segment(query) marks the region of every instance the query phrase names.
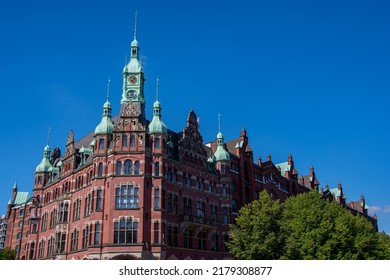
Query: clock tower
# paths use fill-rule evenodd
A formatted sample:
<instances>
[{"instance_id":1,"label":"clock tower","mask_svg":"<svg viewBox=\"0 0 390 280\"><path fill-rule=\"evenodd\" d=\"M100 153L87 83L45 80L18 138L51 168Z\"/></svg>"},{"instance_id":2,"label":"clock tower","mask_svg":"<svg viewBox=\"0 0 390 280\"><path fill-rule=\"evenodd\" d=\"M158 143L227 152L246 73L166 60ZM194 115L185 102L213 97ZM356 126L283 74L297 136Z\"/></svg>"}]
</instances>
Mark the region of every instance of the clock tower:
<instances>
[{"instance_id":1,"label":"clock tower","mask_svg":"<svg viewBox=\"0 0 390 280\"><path fill-rule=\"evenodd\" d=\"M134 38L131 44L131 48L130 49L131 53L130 60L124 68L123 73L123 90L122 95L121 104L130 103L139 103L143 110L145 105L144 92L144 73L141 64L139 60L139 46L138 42L136 38L137 24L137 14L135 17Z\"/></svg>"}]
</instances>

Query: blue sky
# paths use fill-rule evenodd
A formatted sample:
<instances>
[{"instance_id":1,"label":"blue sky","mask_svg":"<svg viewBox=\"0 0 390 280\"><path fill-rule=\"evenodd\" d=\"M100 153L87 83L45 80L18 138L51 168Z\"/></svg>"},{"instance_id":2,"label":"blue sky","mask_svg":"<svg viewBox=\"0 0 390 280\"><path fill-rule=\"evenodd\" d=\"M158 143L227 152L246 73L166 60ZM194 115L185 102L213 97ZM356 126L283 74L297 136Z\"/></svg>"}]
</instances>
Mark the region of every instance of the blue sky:
<instances>
[{"instance_id":1,"label":"blue sky","mask_svg":"<svg viewBox=\"0 0 390 280\"><path fill-rule=\"evenodd\" d=\"M14 181L18 183L19 191L32 191L35 167L39 164L47 138L47 130L51 127L50 147L59 146L63 152L69 129L73 130L77 139L92 131L100 121L106 95L107 79L111 79L111 101L114 116L118 111L121 95L122 79L121 74L133 35L134 13L138 9L138 34L146 79L147 117L151 118L155 92L155 80L159 77L159 98L163 107L163 120L171 130L180 131L185 125L188 110L193 109L200 116L201 130L205 142L214 140L218 131L218 113L221 113L221 126L226 140L238 137L242 127L246 128L255 158L260 155L264 160L269 152L274 163L286 161L288 154L292 154L300 175L306 175L312 163L322 187L328 184L334 188L340 180L347 195L347 201L356 200L363 194L372 214L377 212L380 229L390 233L390 185L387 177L390 166L390 134L389 129L390 77L390 4L386 1L180 1L69 1L22 1L2 3L0 11L0 77L2 104L2 126L0 171L0 212L4 214Z\"/></svg>"}]
</instances>

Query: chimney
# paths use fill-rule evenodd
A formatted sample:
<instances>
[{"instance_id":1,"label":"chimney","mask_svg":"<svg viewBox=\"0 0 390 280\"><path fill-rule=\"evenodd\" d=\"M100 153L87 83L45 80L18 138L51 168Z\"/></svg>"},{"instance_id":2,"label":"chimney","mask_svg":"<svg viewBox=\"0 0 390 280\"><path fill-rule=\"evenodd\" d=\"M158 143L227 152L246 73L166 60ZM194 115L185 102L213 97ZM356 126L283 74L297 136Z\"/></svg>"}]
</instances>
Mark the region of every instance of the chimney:
<instances>
[{"instance_id":1,"label":"chimney","mask_svg":"<svg viewBox=\"0 0 390 280\"><path fill-rule=\"evenodd\" d=\"M257 160L257 164L261 167L262 163L262 160L260 156L259 156Z\"/></svg>"}]
</instances>

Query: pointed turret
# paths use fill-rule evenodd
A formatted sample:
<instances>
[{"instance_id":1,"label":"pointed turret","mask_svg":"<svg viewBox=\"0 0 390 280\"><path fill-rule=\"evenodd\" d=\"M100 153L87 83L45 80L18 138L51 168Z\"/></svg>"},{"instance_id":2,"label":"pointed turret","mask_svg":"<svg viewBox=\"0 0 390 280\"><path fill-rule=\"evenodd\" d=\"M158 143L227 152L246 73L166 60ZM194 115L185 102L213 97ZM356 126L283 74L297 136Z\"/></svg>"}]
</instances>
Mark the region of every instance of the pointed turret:
<instances>
[{"instance_id":1,"label":"pointed turret","mask_svg":"<svg viewBox=\"0 0 390 280\"><path fill-rule=\"evenodd\" d=\"M103 106L103 114L102 119L100 123L96 128L95 131L95 135L102 134L110 134L113 132L114 128L114 126L111 119L111 105L108 99L109 97L110 79L108 82L108 90L107 99Z\"/></svg>"},{"instance_id":2,"label":"pointed turret","mask_svg":"<svg viewBox=\"0 0 390 280\"><path fill-rule=\"evenodd\" d=\"M161 105L159 101L158 100L158 94L159 80L157 77L156 86L156 101L154 102L153 109L153 118L148 127L148 133L151 134L166 134L167 132L167 128L165 124L164 124L162 120L161 109Z\"/></svg>"},{"instance_id":3,"label":"pointed turret","mask_svg":"<svg viewBox=\"0 0 390 280\"><path fill-rule=\"evenodd\" d=\"M51 176L50 174L53 168L53 167L50 161L50 148L49 143L50 133L50 129L49 127L48 139L47 144L44 149L43 153L43 157L39 165L36 167L35 174L34 189L43 187L48 181Z\"/></svg>"},{"instance_id":4,"label":"pointed turret","mask_svg":"<svg viewBox=\"0 0 390 280\"><path fill-rule=\"evenodd\" d=\"M217 148L214 154L213 159L215 161L230 161L230 157L229 153L225 150L224 145L224 138L222 132L221 134L220 120L220 116L219 114L218 121L219 131L217 135Z\"/></svg>"},{"instance_id":5,"label":"pointed turret","mask_svg":"<svg viewBox=\"0 0 390 280\"><path fill-rule=\"evenodd\" d=\"M48 172L49 170L52 166L50 162L50 146L48 145L46 145L44 149L43 156L41 163L36 167L35 173Z\"/></svg>"},{"instance_id":6,"label":"pointed turret","mask_svg":"<svg viewBox=\"0 0 390 280\"><path fill-rule=\"evenodd\" d=\"M130 60L123 70L123 90L122 95L121 104L125 104L129 102L139 102L143 107L145 103L144 96L144 75L141 63L139 59L139 44L136 37L137 35L137 12L135 16L134 34L134 38L131 43L130 50L131 54L130 56Z\"/></svg>"}]
</instances>

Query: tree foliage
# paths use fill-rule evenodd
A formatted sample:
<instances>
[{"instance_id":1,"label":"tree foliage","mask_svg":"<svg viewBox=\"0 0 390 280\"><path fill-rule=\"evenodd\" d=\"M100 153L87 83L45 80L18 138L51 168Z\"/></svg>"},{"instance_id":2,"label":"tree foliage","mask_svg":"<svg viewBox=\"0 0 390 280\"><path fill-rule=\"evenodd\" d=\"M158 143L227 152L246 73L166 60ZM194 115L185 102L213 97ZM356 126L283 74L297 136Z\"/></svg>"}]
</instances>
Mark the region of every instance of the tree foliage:
<instances>
[{"instance_id":1,"label":"tree foliage","mask_svg":"<svg viewBox=\"0 0 390 280\"><path fill-rule=\"evenodd\" d=\"M370 223L363 217L355 216L336 202L330 202L324 199L317 192L313 191L287 199L285 203L281 204L277 201L273 201L264 190L259 199L243 207L239 212L239 216L231 227L230 241L228 247L236 258L241 259L311 259L336 260L345 259L349 260L358 259L388 259L390 251L390 237L385 234L378 234Z\"/></svg>"},{"instance_id":2,"label":"tree foliage","mask_svg":"<svg viewBox=\"0 0 390 280\"><path fill-rule=\"evenodd\" d=\"M16 251L11 249L7 247L2 250L0 250L0 260L15 260L16 256Z\"/></svg>"},{"instance_id":3,"label":"tree foliage","mask_svg":"<svg viewBox=\"0 0 390 280\"><path fill-rule=\"evenodd\" d=\"M229 249L238 259L275 259L280 255L281 243L279 232L280 231L281 207L279 201L272 200L266 192L262 192L259 199L240 209L239 214L234 224L231 225L230 232L230 241L227 245Z\"/></svg>"}]
</instances>

